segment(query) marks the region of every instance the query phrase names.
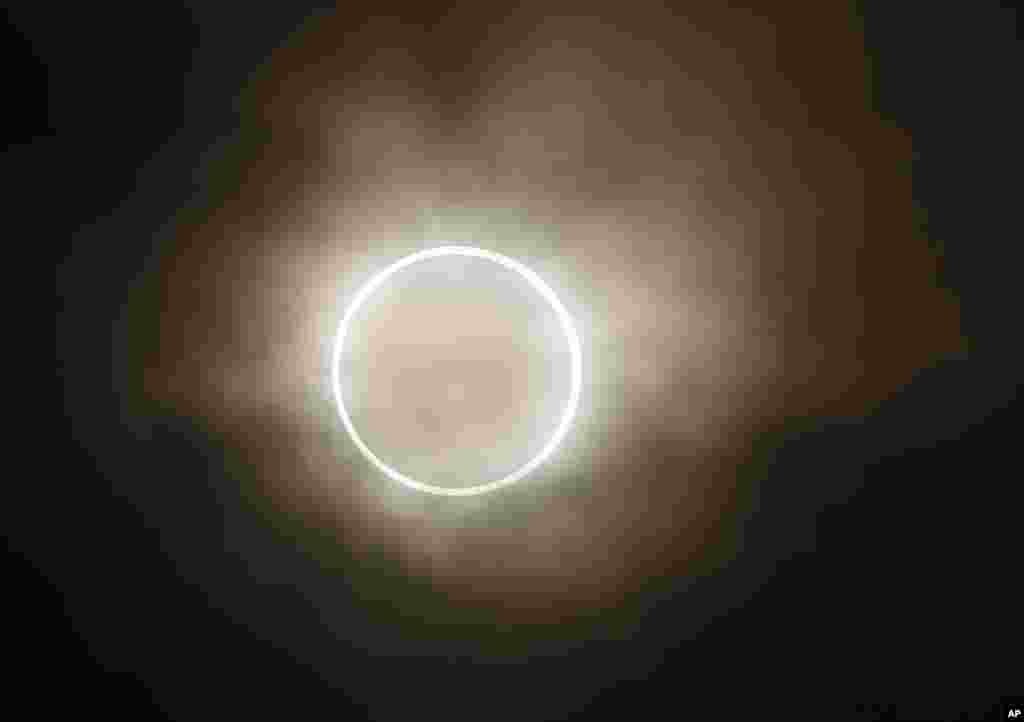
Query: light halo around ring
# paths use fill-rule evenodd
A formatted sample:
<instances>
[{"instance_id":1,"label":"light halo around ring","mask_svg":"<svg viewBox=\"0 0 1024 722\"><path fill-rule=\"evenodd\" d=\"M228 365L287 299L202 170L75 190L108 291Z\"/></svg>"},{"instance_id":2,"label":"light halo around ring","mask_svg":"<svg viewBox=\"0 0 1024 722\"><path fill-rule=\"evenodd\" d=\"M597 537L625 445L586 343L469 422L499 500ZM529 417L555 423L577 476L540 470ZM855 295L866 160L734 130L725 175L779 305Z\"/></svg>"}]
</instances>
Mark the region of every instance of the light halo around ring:
<instances>
[{"instance_id":1,"label":"light halo around ring","mask_svg":"<svg viewBox=\"0 0 1024 722\"><path fill-rule=\"evenodd\" d=\"M432 494L450 496L468 496L481 494L510 485L520 480L546 461L565 438L577 413L582 389L582 351L579 335L571 316L552 288L532 270L516 260L494 252L470 246L441 246L423 250L401 258L375 275L360 288L345 311L336 336L331 368L333 394L340 418L349 436L363 455L378 469L390 478L410 488ZM563 410L557 427L542 449L522 466L502 478L473 486L449 488L424 483L410 477L389 466L370 449L357 432L346 408L341 380L341 361L351 322L366 300L391 277L401 270L418 262L445 256L462 256L480 258L494 262L519 274L554 310L570 350L571 377L569 397Z\"/></svg>"}]
</instances>

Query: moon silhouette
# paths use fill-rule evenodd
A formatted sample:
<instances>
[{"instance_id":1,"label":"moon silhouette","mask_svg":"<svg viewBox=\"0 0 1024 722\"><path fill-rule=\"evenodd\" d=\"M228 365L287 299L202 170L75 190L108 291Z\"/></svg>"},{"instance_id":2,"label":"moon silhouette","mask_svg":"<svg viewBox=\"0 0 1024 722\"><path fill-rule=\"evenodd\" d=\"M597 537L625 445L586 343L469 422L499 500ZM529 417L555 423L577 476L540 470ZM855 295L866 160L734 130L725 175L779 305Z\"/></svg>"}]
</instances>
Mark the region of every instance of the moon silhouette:
<instances>
[{"instance_id":1,"label":"moon silhouette","mask_svg":"<svg viewBox=\"0 0 1024 722\"><path fill-rule=\"evenodd\" d=\"M406 256L382 270L361 287L346 310L337 332L331 366L332 388L339 415L346 431L363 456L388 477L417 491L446 496L467 496L490 492L517 482L535 470L551 456L565 438L577 413L582 389L582 350L578 331L573 320L554 290L532 270L512 258L479 248L466 246L443 246L428 249ZM516 273L549 305L556 315L570 355L570 389L556 427L541 449L518 468L499 478L461 487L449 487L428 483L401 472L381 459L370 447L356 428L344 392L342 362L353 319L369 298L400 271L414 264L445 256L460 256L488 260Z\"/></svg>"}]
</instances>

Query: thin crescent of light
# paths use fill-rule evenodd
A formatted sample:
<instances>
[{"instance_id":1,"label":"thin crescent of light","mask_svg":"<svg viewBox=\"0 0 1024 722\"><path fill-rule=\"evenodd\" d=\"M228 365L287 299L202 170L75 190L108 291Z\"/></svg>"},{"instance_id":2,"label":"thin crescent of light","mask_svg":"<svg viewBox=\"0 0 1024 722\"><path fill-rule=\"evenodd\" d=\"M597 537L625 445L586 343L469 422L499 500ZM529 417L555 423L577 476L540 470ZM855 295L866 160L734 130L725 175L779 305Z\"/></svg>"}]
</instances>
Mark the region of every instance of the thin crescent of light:
<instances>
[{"instance_id":1,"label":"thin crescent of light","mask_svg":"<svg viewBox=\"0 0 1024 722\"><path fill-rule=\"evenodd\" d=\"M533 271L517 261L497 253L470 246L443 246L428 249L403 257L374 276L356 293L343 317L338 330L334 348L331 370L333 392L340 417L347 432L359 450L373 465L392 479L410 488L437 495L464 496L486 493L519 481L548 459L566 436L578 409L582 387L582 353L579 335L571 316L553 290ZM395 273L417 262L449 255L475 257L492 261L518 273L549 303L556 313L570 350L571 360L571 384L570 393L557 427L543 448L527 462L511 473L499 479L469 487L447 488L424 483L403 474L382 461L366 444L355 429L345 405L341 381L341 361L345 342L352 319L366 300Z\"/></svg>"}]
</instances>

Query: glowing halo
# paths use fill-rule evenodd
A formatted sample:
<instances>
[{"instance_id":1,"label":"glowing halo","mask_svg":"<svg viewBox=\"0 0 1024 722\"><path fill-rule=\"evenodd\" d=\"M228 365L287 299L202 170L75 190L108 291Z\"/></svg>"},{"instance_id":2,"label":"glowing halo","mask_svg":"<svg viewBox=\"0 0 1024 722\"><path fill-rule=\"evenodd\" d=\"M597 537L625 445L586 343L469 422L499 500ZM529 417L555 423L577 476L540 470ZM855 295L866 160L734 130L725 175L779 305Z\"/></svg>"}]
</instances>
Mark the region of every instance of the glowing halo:
<instances>
[{"instance_id":1,"label":"glowing halo","mask_svg":"<svg viewBox=\"0 0 1024 722\"><path fill-rule=\"evenodd\" d=\"M360 452L377 468L392 479L410 488L437 495L466 496L485 493L511 484L523 478L548 459L567 434L578 409L582 387L582 351L578 332L570 315L553 290L534 272L522 264L506 256L479 248L464 246L443 246L428 249L403 257L374 276L357 292L343 316L336 337L331 368L333 394L343 425ZM341 359L350 323L364 302L395 273L417 262L449 255L482 258L496 263L519 274L540 294L555 311L569 347L571 358L571 386L569 396L555 431L541 450L527 462L511 473L499 479L469 487L446 488L424 483L403 474L382 461L363 441L354 426L345 405L341 379Z\"/></svg>"}]
</instances>

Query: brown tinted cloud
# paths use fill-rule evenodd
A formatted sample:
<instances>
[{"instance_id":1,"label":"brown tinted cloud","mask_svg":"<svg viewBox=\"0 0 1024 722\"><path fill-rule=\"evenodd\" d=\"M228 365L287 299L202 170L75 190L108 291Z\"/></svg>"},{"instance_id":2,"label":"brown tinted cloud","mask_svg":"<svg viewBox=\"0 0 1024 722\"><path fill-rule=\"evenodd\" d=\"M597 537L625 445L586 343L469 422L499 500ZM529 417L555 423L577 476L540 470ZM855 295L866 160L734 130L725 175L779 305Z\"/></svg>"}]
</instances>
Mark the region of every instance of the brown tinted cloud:
<instances>
[{"instance_id":1,"label":"brown tinted cloud","mask_svg":"<svg viewBox=\"0 0 1024 722\"><path fill-rule=\"evenodd\" d=\"M241 100L243 135L205 212L182 219L160 273L160 343L146 363L146 394L203 420L253 471L252 488L272 509L328 533L350 557L380 552L441 591L450 610L482 607L505 621L548 620L617 604L655 579L690 574L729 531L737 474L756 438L812 414L862 414L959 339L956 310L935 285L929 251L912 226L907 137L870 111L861 38L844 10L809 6L769 17L729 10L684 13L630 6L603 13L554 6L506 11L486 2L476 9L361 19L343 11L312 21L262 66ZM453 241L473 243L524 261L551 282L581 325L587 383L577 425L551 463L522 484L465 500L425 497L397 486L360 459L341 427L328 389L327 358L346 301L368 274L414 249ZM531 395L529 364L504 335L463 378L471 386L499 378L475 409L449 410L431 422L443 432ZM402 400L450 378L408 379L410 354L401 352L402 332L373 365L378 390L411 383ZM428 449L429 425L378 401L377 431L411 422L403 443ZM389 333L460 313L414 305ZM455 329L500 324L479 309L450 324ZM478 438L512 435L514 420ZM444 385L449 402L461 392Z\"/></svg>"}]
</instances>

